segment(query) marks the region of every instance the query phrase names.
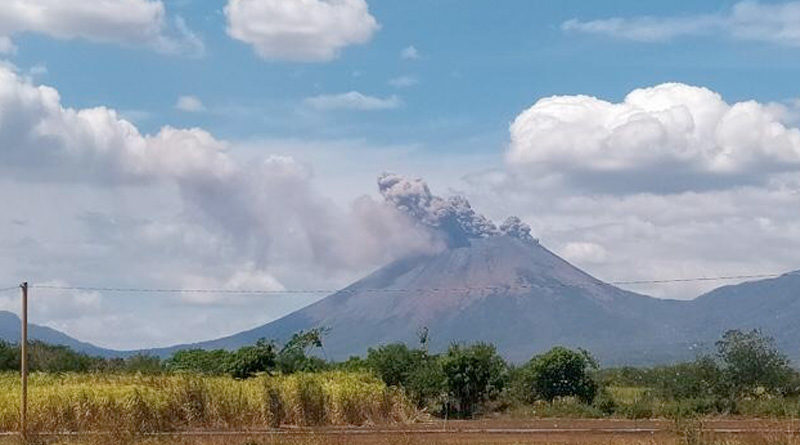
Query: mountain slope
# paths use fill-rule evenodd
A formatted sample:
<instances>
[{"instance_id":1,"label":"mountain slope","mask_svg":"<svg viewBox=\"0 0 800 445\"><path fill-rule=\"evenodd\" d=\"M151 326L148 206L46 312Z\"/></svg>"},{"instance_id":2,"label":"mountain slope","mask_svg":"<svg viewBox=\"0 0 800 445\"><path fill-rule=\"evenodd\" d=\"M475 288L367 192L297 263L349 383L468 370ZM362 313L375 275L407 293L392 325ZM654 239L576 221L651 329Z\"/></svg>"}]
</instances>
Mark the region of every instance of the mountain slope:
<instances>
[{"instance_id":1,"label":"mountain slope","mask_svg":"<svg viewBox=\"0 0 800 445\"><path fill-rule=\"evenodd\" d=\"M74 350L96 356L107 356L116 355L116 351L101 348L88 343L77 340L63 333L51 328L34 324L29 324L28 333L29 340L36 340L55 345L62 345L70 347ZM15 343L19 342L21 334L21 323L19 318L16 314L6 311L0 311L0 339L10 342Z\"/></svg>"},{"instance_id":2,"label":"mountain slope","mask_svg":"<svg viewBox=\"0 0 800 445\"><path fill-rule=\"evenodd\" d=\"M297 330L318 327L331 328L326 340L325 352L330 358L343 359L354 354L364 354L369 346L396 341L414 342L419 328L429 328L433 348L440 349L453 341L486 341L495 343L503 354L515 361L523 360L556 344L589 348L607 363L624 361L634 355L634 362L647 363L674 359L688 355L689 350L682 347L686 334L673 324L663 321L675 319L681 302L660 300L624 291L603 283L574 267L546 249L533 239L508 235L497 235L491 237L470 239L468 244L445 250L438 254L405 259L391 263L345 289L303 309L260 327L225 338L191 346L206 348L232 348L253 342L260 338L285 339Z\"/></svg>"},{"instance_id":3,"label":"mountain slope","mask_svg":"<svg viewBox=\"0 0 800 445\"><path fill-rule=\"evenodd\" d=\"M701 296L690 302L691 309L687 314L685 324L692 329L696 338L712 342L718 338L721 332L731 329L748 329L759 328L776 339L779 345L793 357L800 357L800 271L785 274L780 277L721 287Z\"/></svg>"}]
</instances>

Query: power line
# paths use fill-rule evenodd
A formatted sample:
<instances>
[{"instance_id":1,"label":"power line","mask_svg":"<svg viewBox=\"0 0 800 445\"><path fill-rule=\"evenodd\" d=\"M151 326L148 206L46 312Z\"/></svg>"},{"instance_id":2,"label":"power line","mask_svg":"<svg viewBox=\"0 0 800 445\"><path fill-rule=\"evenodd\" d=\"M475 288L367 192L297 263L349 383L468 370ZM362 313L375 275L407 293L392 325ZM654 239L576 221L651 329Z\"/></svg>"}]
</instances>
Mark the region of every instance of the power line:
<instances>
[{"instance_id":1,"label":"power line","mask_svg":"<svg viewBox=\"0 0 800 445\"><path fill-rule=\"evenodd\" d=\"M487 286L475 287L411 288L363 288L341 289L288 289L284 290L264 289L224 289L202 288L189 289L167 288L117 287L34 285L30 288L48 290L98 292L133 293L174 294L228 294L251 295L316 294L350 293L361 292L386 293L421 292L462 292L478 290L489 291L506 291L516 289L532 289L539 286L533 285ZM608 282L596 281L595 285L627 285L660 284L736 280L747 279L758 279L779 277L784 274L774 273L770 274L736 275L649 280L612 281ZM0 292L18 289L18 286L6 288L0 288Z\"/></svg>"},{"instance_id":2,"label":"power line","mask_svg":"<svg viewBox=\"0 0 800 445\"><path fill-rule=\"evenodd\" d=\"M17 285L16 286L12 286L8 287L0 288L0 293L8 292L14 290L19 290L21 286Z\"/></svg>"},{"instance_id":3,"label":"power line","mask_svg":"<svg viewBox=\"0 0 800 445\"><path fill-rule=\"evenodd\" d=\"M608 282L608 284L618 285L641 284L659 284L668 283L689 282L712 281L720 281L742 279L773 278L785 275L783 274L774 274L738 275L725 276L711 277L700 277L676 279L658 280L619 281Z\"/></svg>"}]
</instances>

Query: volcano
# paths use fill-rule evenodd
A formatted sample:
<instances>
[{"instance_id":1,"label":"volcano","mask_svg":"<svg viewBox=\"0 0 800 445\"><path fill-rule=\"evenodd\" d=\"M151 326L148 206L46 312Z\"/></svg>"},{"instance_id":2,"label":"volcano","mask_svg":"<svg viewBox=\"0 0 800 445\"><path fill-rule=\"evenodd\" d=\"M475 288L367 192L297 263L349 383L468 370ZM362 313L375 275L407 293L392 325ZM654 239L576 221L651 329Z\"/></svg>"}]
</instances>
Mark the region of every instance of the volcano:
<instances>
[{"instance_id":1,"label":"volcano","mask_svg":"<svg viewBox=\"0 0 800 445\"><path fill-rule=\"evenodd\" d=\"M602 282L570 264L547 249L531 236L530 227L511 216L499 227L475 212L463 197L443 199L431 194L424 182L385 174L378 182L386 201L440 235L447 247L437 253L408 257L393 262L345 288L311 305L265 325L214 341L175 347L168 350L189 347L214 348L235 348L265 338L283 340L296 331L320 327L330 330L325 339L325 353L329 358L338 359L364 354L369 347L392 342L416 343L419 330L429 331L430 347L440 350L452 342L484 341L494 343L505 356L514 361L524 360L557 344L589 349L606 363L657 363L690 356L692 351L686 329L673 321L681 318L682 302L657 299L623 290Z\"/></svg>"},{"instance_id":2,"label":"volcano","mask_svg":"<svg viewBox=\"0 0 800 445\"><path fill-rule=\"evenodd\" d=\"M794 272L775 278L722 287L692 300L664 300L626 291L592 277L551 252L531 235L531 228L513 216L498 226L473 210L464 197L441 198L432 194L423 181L385 174L377 183L388 205L433 235L439 248L393 261L347 287L297 311L269 323L224 338L154 350L121 352L101 350L42 327L39 338L101 355L129 355L138 351L164 357L182 348L234 349L264 338L284 341L300 330L326 328L324 355L330 359L341 360L366 353L368 348L394 342L417 343L420 330L427 330L431 350L442 350L453 342L491 341L506 358L517 363L556 345L587 349L606 366L659 364L694 358L698 353L709 352L725 330L758 328L774 338L793 360L800 358L800 273ZM19 322L13 315L0 313L0 338L18 336Z\"/></svg>"}]
</instances>

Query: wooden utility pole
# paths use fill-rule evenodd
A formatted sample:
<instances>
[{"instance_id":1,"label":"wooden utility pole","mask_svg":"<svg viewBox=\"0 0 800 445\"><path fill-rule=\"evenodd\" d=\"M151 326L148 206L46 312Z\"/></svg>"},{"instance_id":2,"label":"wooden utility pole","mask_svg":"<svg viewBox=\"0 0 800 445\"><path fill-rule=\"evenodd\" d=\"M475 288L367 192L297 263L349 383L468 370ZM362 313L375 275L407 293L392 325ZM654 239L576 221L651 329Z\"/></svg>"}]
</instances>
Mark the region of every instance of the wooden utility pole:
<instances>
[{"instance_id":1,"label":"wooden utility pole","mask_svg":"<svg viewBox=\"0 0 800 445\"><path fill-rule=\"evenodd\" d=\"M20 357L21 373L21 395L20 418L20 435L24 441L27 437L27 384L28 364L27 360L28 326L28 283L25 282L20 285L22 292L21 327L21 332L20 347L21 353Z\"/></svg>"}]
</instances>

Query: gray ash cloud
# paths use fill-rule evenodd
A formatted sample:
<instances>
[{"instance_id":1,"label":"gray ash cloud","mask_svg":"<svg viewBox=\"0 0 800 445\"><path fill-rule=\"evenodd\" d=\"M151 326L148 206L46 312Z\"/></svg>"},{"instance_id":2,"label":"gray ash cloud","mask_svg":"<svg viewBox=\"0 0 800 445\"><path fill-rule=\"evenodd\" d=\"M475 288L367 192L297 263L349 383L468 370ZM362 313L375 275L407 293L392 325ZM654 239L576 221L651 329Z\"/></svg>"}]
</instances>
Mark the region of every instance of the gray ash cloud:
<instances>
[{"instance_id":1,"label":"gray ash cloud","mask_svg":"<svg viewBox=\"0 0 800 445\"><path fill-rule=\"evenodd\" d=\"M426 182L419 178L410 178L391 173L384 173L378 179L379 191L386 201L421 224L434 229L444 235L449 246L453 247L468 244L470 239L506 235L529 241L535 241L531 234L531 228L517 217L511 216L498 228L491 220L475 211L467 199L462 196L443 198L432 194Z\"/></svg>"}]
</instances>

